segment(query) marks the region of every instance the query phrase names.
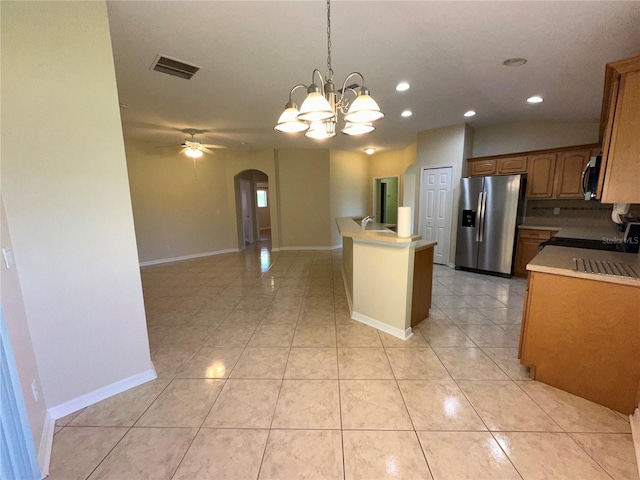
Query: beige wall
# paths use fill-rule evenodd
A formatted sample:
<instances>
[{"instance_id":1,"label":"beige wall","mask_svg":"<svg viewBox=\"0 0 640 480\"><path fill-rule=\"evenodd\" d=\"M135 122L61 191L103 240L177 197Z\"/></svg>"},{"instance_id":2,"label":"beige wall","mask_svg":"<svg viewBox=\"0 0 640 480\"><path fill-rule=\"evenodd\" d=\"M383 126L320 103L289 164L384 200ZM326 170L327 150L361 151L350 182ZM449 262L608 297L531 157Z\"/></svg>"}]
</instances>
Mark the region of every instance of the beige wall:
<instances>
[{"instance_id":1,"label":"beige wall","mask_svg":"<svg viewBox=\"0 0 640 480\"><path fill-rule=\"evenodd\" d=\"M394 151L377 153L371 156L369 162L369 174L371 179L368 183L367 206L367 211L369 214L373 213L374 178L399 176L399 202L401 207L404 196L404 173L409 166L416 163L417 148L417 144L414 143L403 149Z\"/></svg>"},{"instance_id":2,"label":"beige wall","mask_svg":"<svg viewBox=\"0 0 640 480\"><path fill-rule=\"evenodd\" d=\"M330 150L330 214L331 246L342 246L342 240L337 228L335 219L341 217L363 216L367 214L367 199L369 178L368 174L369 158L364 154L338 150Z\"/></svg>"},{"instance_id":3,"label":"beige wall","mask_svg":"<svg viewBox=\"0 0 640 480\"><path fill-rule=\"evenodd\" d=\"M599 123L596 121L588 123L538 122L511 122L475 128L472 156L476 157L511 153L592 143L598 143Z\"/></svg>"},{"instance_id":4,"label":"beige wall","mask_svg":"<svg viewBox=\"0 0 640 480\"><path fill-rule=\"evenodd\" d=\"M2 194L21 284L27 322L42 383L42 394L49 409L63 410L79 398L142 374L147 375L151 368L141 285L106 7L104 2L2 2L2 53L1 116ZM18 315L7 322L22 323L25 318Z\"/></svg>"},{"instance_id":5,"label":"beige wall","mask_svg":"<svg viewBox=\"0 0 640 480\"><path fill-rule=\"evenodd\" d=\"M27 321L17 264L8 270L3 261L0 272L1 294L0 304L7 322L7 328L11 343L23 397L36 450L40 450L39 446L43 440L47 411L43 395L40 395L38 401L34 398L31 387L33 381L39 393L43 391L32 342ZM1 220L1 248L13 251L3 203L0 198ZM41 460L41 469L45 470Z\"/></svg>"},{"instance_id":6,"label":"beige wall","mask_svg":"<svg viewBox=\"0 0 640 480\"><path fill-rule=\"evenodd\" d=\"M180 149L156 149L154 145L138 140L126 139L125 144L138 251L141 262L203 253L233 248L235 224L227 211L227 189L225 161L219 154L206 155L196 160L195 171L192 159L180 153Z\"/></svg>"},{"instance_id":7,"label":"beige wall","mask_svg":"<svg viewBox=\"0 0 640 480\"><path fill-rule=\"evenodd\" d=\"M240 214L240 198L236 191L234 177L245 170L257 170L267 175L269 183L269 199L273 205L278 205L279 195L276 179L277 173L277 168L274 150L220 150L215 154L225 161L226 169L226 177L220 177L226 180L227 199L226 203L220 204L217 208L227 213L229 229L232 235L232 240L228 248L240 248L244 247ZM275 249L280 247L279 214L277 207L270 209L272 232L272 245Z\"/></svg>"},{"instance_id":8,"label":"beige wall","mask_svg":"<svg viewBox=\"0 0 640 480\"><path fill-rule=\"evenodd\" d=\"M330 247L332 243L330 224L331 218L330 195L330 152L326 149L301 149L297 150L279 150L277 156L278 168L277 183L280 200L279 206L280 218L281 247L285 248L306 247Z\"/></svg>"}]
</instances>

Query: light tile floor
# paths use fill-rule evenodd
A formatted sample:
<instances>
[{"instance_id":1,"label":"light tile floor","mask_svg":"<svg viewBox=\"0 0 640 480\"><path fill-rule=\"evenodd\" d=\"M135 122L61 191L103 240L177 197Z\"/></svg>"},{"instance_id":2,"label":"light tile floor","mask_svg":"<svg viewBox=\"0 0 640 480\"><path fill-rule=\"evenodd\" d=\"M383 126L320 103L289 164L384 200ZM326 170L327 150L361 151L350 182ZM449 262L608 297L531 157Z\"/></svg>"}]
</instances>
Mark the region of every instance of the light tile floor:
<instances>
[{"instance_id":1,"label":"light tile floor","mask_svg":"<svg viewBox=\"0 0 640 480\"><path fill-rule=\"evenodd\" d=\"M303 478L374 479L381 478L452 479L638 479L628 419L623 415L530 379L516 358L525 281L506 279L461 272L437 265L434 270L433 306L429 316L406 342L350 320L341 274L341 251L270 252L266 245L256 245L244 252L151 267L142 269L151 353L158 379L58 420L53 448L50 479L296 479Z\"/></svg>"}]
</instances>

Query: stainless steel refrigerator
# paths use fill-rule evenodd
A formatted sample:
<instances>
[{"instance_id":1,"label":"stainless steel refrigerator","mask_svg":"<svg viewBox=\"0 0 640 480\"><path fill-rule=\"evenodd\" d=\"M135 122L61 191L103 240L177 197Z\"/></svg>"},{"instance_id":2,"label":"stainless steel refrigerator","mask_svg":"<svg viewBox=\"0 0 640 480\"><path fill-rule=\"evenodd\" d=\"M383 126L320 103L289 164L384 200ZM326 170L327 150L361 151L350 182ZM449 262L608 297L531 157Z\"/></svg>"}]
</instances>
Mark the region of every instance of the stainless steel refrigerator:
<instances>
[{"instance_id":1,"label":"stainless steel refrigerator","mask_svg":"<svg viewBox=\"0 0 640 480\"><path fill-rule=\"evenodd\" d=\"M461 182L455 264L457 269L486 272L511 277L515 252L516 227L522 222L525 205L526 175L501 175L496 176L462 178Z\"/></svg>"}]
</instances>

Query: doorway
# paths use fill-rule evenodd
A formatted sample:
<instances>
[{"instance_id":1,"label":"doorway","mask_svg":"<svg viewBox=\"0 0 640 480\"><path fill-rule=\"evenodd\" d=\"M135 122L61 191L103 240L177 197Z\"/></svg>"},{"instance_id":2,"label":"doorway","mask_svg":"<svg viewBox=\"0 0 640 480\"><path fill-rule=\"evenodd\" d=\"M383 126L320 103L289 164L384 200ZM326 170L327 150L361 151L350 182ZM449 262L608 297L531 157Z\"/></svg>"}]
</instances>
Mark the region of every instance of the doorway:
<instances>
[{"instance_id":1,"label":"doorway","mask_svg":"<svg viewBox=\"0 0 640 480\"><path fill-rule=\"evenodd\" d=\"M268 191L268 175L261 171L252 169L239 172L234 178L236 201L236 212L238 239L238 246L241 250L248 245L259 242L271 244L271 224Z\"/></svg>"},{"instance_id":2,"label":"doorway","mask_svg":"<svg viewBox=\"0 0 640 480\"><path fill-rule=\"evenodd\" d=\"M382 177L374 179L374 204L375 216L378 223L397 224L398 199L399 193L399 177Z\"/></svg>"},{"instance_id":3,"label":"doorway","mask_svg":"<svg viewBox=\"0 0 640 480\"><path fill-rule=\"evenodd\" d=\"M420 233L424 240L437 242L434 252L434 263L447 265L449 261L452 211L452 166L431 168L422 168L419 211L419 223Z\"/></svg>"}]
</instances>

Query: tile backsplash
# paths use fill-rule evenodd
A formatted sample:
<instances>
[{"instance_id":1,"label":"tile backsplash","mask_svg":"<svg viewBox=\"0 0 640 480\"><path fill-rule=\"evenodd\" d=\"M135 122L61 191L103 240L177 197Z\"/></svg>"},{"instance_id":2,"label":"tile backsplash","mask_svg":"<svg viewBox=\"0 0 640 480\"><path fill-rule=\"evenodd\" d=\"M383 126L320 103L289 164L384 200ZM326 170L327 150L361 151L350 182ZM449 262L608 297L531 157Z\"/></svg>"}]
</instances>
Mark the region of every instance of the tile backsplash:
<instances>
[{"instance_id":1,"label":"tile backsplash","mask_svg":"<svg viewBox=\"0 0 640 480\"><path fill-rule=\"evenodd\" d=\"M611 216L613 205L609 204L603 204L594 201L574 200L528 200L526 210L524 223L528 225L553 226L586 226L601 227L614 225ZM634 215L640 215L640 205L632 205L629 212ZM559 208L559 214L554 214L555 208Z\"/></svg>"}]
</instances>

